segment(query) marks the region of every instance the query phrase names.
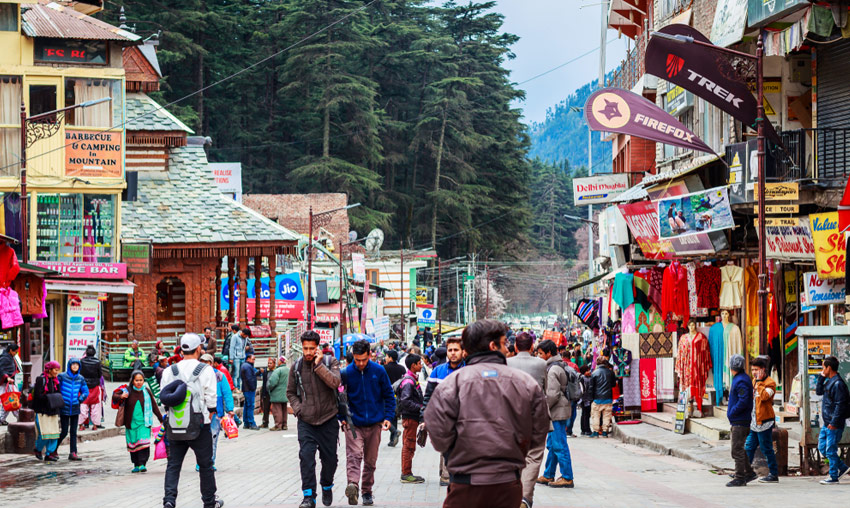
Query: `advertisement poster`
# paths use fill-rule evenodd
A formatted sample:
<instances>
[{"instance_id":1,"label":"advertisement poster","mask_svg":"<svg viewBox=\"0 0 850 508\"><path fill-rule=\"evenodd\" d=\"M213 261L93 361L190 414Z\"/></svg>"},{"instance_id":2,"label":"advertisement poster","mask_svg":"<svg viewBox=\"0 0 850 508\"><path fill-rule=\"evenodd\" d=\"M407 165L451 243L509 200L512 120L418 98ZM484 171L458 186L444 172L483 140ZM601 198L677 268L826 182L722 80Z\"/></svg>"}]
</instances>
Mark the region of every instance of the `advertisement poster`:
<instances>
[{"instance_id":1,"label":"advertisement poster","mask_svg":"<svg viewBox=\"0 0 850 508\"><path fill-rule=\"evenodd\" d=\"M821 279L816 272L806 272L803 276L805 285L805 289L808 305L815 306L833 304L844 304L846 292L844 279Z\"/></svg>"},{"instance_id":2,"label":"advertisement poster","mask_svg":"<svg viewBox=\"0 0 850 508\"><path fill-rule=\"evenodd\" d=\"M120 178L123 174L122 160L123 162L122 133L117 132L82 131L66 129L66 141L65 152L66 158L65 175L69 177L99 177Z\"/></svg>"},{"instance_id":3,"label":"advertisement poster","mask_svg":"<svg viewBox=\"0 0 850 508\"><path fill-rule=\"evenodd\" d=\"M675 255L715 253L714 247L708 235L701 234L678 238L670 240L660 239L658 230L659 224L657 209L656 205L648 200L624 205L618 205L629 228L645 257L649 259L672 259Z\"/></svg>"},{"instance_id":4,"label":"advertisement poster","mask_svg":"<svg viewBox=\"0 0 850 508\"><path fill-rule=\"evenodd\" d=\"M670 198L662 199L657 202L658 209L660 237L667 239L733 228L734 222L726 188L722 187Z\"/></svg>"},{"instance_id":5,"label":"advertisement poster","mask_svg":"<svg viewBox=\"0 0 850 508\"><path fill-rule=\"evenodd\" d=\"M747 6L748 0L720 0L717 4L714 20L711 31L711 42L720 47L727 47L740 41L743 37L745 27L747 18Z\"/></svg>"},{"instance_id":6,"label":"advertisement poster","mask_svg":"<svg viewBox=\"0 0 850 508\"><path fill-rule=\"evenodd\" d=\"M354 281L362 284L365 280L365 259L363 254L359 253L352 253L351 256L353 273Z\"/></svg>"},{"instance_id":7,"label":"advertisement poster","mask_svg":"<svg viewBox=\"0 0 850 508\"><path fill-rule=\"evenodd\" d=\"M300 274L296 272L278 275L275 279L275 319L303 319L305 297L302 288ZM261 277L260 316L265 318L269 316L270 298L269 277ZM247 279L247 299L246 303L248 316L254 316L256 301L255 278ZM230 300L228 282L228 278L222 278L220 297L220 309L227 312L230 308ZM235 316L239 311L239 290L238 285L234 287L235 297Z\"/></svg>"},{"instance_id":8,"label":"advertisement poster","mask_svg":"<svg viewBox=\"0 0 850 508\"><path fill-rule=\"evenodd\" d=\"M613 198L626 191L629 187L628 174L622 173L620 174L611 174L580 178L573 178L573 186L574 204L577 206L601 203L607 203Z\"/></svg>"},{"instance_id":9,"label":"advertisement poster","mask_svg":"<svg viewBox=\"0 0 850 508\"><path fill-rule=\"evenodd\" d=\"M815 249L812 237L808 218L794 219L798 224L794 226L765 226L767 254L767 258L790 261L799 260L811 261L815 260Z\"/></svg>"},{"instance_id":10,"label":"advertisement poster","mask_svg":"<svg viewBox=\"0 0 850 508\"><path fill-rule=\"evenodd\" d=\"M97 348L100 335L100 304L97 294L85 293L69 293L68 297L67 314L66 359L75 358L82 358L88 345L93 345Z\"/></svg>"},{"instance_id":11,"label":"advertisement poster","mask_svg":"<svg viewBox=\"0 0 850 508\"><path fill-rule=\"evenodd\" d=\"M807 341L808 371L809 374L819 374L823 368L823 362L825 358L831 355L831 339L811 339Z\"/></svg>"},{"instance_id":12,"label":"advertisement poster","mask_svg":"<svg viewBox=\"0 0 850 508\"><path fill-rule=\"evenodd\" d=\"M832 278L845 278L845 270L846 244L839 233L838 212L821 213L809 215L812 237L815 250L815 258L818 276L823 279Z\"/></svg>"}]
</instances>

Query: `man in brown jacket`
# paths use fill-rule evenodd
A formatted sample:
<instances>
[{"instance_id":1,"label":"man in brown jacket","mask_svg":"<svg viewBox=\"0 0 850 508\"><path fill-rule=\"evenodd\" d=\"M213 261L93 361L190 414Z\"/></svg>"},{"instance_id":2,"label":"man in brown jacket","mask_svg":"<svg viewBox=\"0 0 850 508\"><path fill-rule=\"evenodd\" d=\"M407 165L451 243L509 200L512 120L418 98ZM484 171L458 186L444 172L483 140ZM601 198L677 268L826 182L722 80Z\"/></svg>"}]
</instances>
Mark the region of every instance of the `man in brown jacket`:
<instances>
[{"instance_id":1,"label":"man in brown jacket","mask_svg":"<svg viewBox=\"0 0 850 508\"><path fill-rule=\"evenodd\" d=\"M750 465L754 461L756 448L761 448L768 465L769 475L758 479L762 483L778 483L778 465L773 446L772 434L775 420L775 414L773 406L773 400L776 390L776 383L768 374L769 360L761 356L754 359L751 364L751 371L753 378L753 395L754 399L753 412L753 417L750 424L750 431L744 446Z\"/></svg>"},{"instance_id":2,"label":"man in brown jacket","mask_svg":"<svg viewBox=\"0 0 850 508\"><path fill-rule=\"evenodd\" d=\"M310 330L301 335L303 358L296 361L289 376L286 393L294 414L297 420L302 488L304 499L298 508L316 508L316 463L315 456L318 449L322 466L320 480L322 491L322 501L325 506L330 506L333 499L332 495L333 481L338 462L337 451L339 424L336 417L338 412L338 389L341 379L338 361L332 357L324 357L319 345L320 337L315 331Z\"/></svg>"},{"instance_id":3,"label":"man in brown jacket","mask_svg":"<svg viewBox=\"0 0 850 508\"><path fill-rule=\"evenodd\" d=\"M508 367L506 363L506 325L494 320L484 319L467 326L462 334L462 346L467 355L466 366L444 379L434 391L425 411L425 423L435 449L444 454L451 481L443 508L487 507L492 508L517 508L522 500L521 472L525 466L527 452L545 442L549 426L547 403L542 390L536 381L527 373Z\"/></svg>"}]
</instances>

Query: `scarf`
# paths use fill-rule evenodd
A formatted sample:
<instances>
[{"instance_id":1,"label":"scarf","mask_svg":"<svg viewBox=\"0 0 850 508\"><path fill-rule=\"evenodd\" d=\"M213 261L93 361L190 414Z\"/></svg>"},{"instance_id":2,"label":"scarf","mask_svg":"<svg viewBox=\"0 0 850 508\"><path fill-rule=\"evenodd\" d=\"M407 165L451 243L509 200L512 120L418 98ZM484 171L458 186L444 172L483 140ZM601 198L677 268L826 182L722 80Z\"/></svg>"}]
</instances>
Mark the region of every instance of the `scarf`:
<instances>
[{"instance_id":1,"label":"scarf","mask_svg":"<svg viewBox=\"0 0 850 508\"><path fill-rule=\"evenodd\" d=\"M136 388L135 385L132 385L132 389L136 391L142 391L144 399L143 404L143 410L145 426L147 427L151 427L153 423L152 407L151 403L151 399L148 391L144 385L140 388Z\"/></svg>"},{"instance_id":2,"label":"scarf","mask_svg":"<svg viewBox=\"0 0 850 508\"><path fill-rule=\"evenodd\" d=\"M49 386L51 379L57 392L61 391L60 389L58 376L55 378L50 378L49 371L54 368L61 368L60 364L55 361L50 361L44 366L44 370L43 375L45 381L44 386L45 393L49 393Z\"/></svg>"}]
</instances>

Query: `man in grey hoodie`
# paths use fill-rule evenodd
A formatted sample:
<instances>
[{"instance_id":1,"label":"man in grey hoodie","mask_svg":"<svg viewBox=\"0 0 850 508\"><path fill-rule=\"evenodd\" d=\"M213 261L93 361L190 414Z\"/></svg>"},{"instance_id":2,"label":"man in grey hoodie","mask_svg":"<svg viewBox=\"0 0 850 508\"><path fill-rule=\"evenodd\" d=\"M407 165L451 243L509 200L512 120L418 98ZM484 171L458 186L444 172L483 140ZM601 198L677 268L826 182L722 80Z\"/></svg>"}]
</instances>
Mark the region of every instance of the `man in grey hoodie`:
<instances>
[{"instance_id":1,"label":"man in grey hoodie","mask_svg":"<svg viewBox=\"0 0 850 508\"><path fill-rule=\"evenodd\" d=\"M237 390L241 390L242 385L241 378L241 367L246 358L247 343L250 331L247 327L238 333L232 335L230 340L229 357L233 364L235 374L233 377Z\"/></svg>"},{"instance_id":2,"label":"man in grey hoodie","mask_svg":"<svg viewBox=\"0 0 850 508\"><path fill-rule=\"evenodd\" d=\"M564 364L553 341L545 340L538 344L538 356L546 361L547 365L546 398L552 423L546 445L549 450L543 474L536 482L558 488L574 488L570 451L567 442L567 425L571 415L571 403L566 396L566 389L570 379L566 369L573 370ZM562 476L556 480L554 475L559 466ZM572 376L576 383L578 380L578 374L573 371Z\"/></svg>"}]
</instances>

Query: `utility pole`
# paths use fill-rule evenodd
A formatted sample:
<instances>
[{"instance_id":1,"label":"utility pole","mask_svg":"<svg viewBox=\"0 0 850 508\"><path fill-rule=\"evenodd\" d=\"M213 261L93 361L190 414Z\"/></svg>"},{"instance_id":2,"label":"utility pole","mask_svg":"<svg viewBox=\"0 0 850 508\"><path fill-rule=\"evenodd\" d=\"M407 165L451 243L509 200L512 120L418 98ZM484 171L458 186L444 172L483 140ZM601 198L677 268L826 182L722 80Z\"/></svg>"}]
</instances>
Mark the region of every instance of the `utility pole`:
<instances>
[{"instance_id":1,"label":"utility pole","mask_svg":"<svg viewBox=\"0 0 850 508\"><path fill-rule=\"evenodd\" d=\"M405 324L407 317L407 309L405 305L405 297L404 284L405 280L404 263L404 244L403 239L400 242L400 261L401 265L400 270L401 274L401 306L400 310L401 316L401 331L402 341L405 341Z\"/></svg>"},{"instance_id":2,"label":"utility pole","mask_svg":"<svg viewBox=\"0 0 850 508\"><path fill-rule=\"evenodd\" d=\"M442 262L439 257L437 258L438 264L438 276L437 299L436 303L437 313L437 319L439 323L438 328L440 335L442 331L441 306L441 281L442 283L441 272Z\"/></svg>"},{"instance_id":3,"label":"utility pole","mask_svg":"<svg viewBox=\"0 0 850 508\"><path fill-rule=\"evenodd\" d=\"M485 264L486 280L486 292L485 315L485 319L489 318L489 304L490 296L489 292L490 286L490 277L489 266Z\"/></svg>"}]
</instances>

